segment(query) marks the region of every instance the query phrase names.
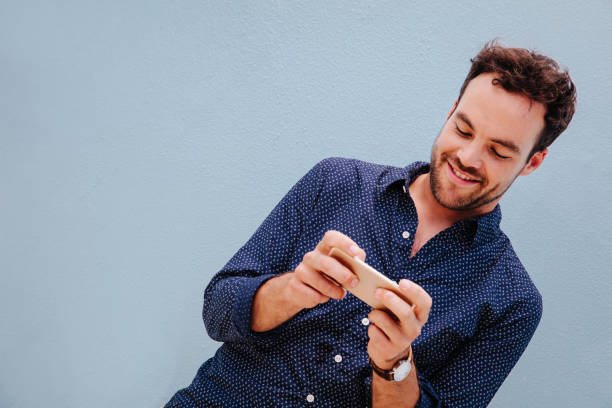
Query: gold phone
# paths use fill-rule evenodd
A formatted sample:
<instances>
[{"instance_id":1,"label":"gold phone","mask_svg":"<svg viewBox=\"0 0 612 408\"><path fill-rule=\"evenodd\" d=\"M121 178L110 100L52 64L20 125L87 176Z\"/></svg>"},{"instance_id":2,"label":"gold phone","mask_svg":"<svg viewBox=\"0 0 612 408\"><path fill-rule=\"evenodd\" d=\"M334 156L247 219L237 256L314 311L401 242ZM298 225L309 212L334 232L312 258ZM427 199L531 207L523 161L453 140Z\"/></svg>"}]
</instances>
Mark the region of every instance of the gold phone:
<instances>
[{"instance_id":1,"label":"gold phone","mask_svg":"<svg viewBox=\"0 0 612 408\"><path fill-rule=\"evenodd\" d=\"M392 291L409 304L412 304L401 291L397 282L392 280L356 257L351 256L334 246L328 255L334 258L358 276L359 284L354 288L344 288L349 292L375 309L389 310L379 299L374 296L375 290L380 287Z\"/></svg>"}]
</instances>

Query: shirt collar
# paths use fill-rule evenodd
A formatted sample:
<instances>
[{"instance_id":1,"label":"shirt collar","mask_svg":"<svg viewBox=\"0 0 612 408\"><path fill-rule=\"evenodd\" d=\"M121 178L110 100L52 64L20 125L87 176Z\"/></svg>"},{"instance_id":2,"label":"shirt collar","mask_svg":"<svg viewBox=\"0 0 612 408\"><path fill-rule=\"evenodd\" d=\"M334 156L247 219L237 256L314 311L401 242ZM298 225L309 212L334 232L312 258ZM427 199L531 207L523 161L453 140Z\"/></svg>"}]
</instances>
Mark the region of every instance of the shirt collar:
<instances>
[{"instance_id":1,"label":"shirt collar","mask_svg":"<svg viewBox=\"0 0 612 408\"><path fill-rule=\"evenodd\" d=\"M473 225L476 225L476 230L471 236L473 245L477 245L494 239L500 231L501 213L501 209L499 203L491 212L474 217L467 218L457 222L462 223L469 228L463 228L467 231L474 231ZM403 185L407 191L409 185L420 175L428 172L430 167L429 163L420 161L416 161L403 168L394 167L390 167L381 174L378 181L378 188L382 191L386 191L394 187L399 187L399 185Z\"/></svg>"}]
</instances>

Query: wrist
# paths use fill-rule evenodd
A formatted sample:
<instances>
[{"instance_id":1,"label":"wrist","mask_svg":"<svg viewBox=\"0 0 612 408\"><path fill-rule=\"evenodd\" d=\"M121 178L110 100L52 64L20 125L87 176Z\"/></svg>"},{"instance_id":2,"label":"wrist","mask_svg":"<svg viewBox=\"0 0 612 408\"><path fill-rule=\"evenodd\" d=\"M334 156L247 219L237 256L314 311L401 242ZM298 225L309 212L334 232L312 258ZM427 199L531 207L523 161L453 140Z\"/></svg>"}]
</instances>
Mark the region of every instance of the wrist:
<instances>
[{"instance_id":1,"label":"wrist","mask_svg":"<svg viewBox=\"0 0 612 408\"><path fill-rule=\"evenodd\" d=\"M289 316L293 316L301 311L304 307L298 303L295 294L290 289L290 282L294 277L295 272L290 271L283 274L278 277L278 284L275 289L279 296L279 302L278 307L285 311Z\"/></svg>"},{"instance_id":2,"label":"wrist","mask_svg":"<svg viewBox=\"0 0 612 408\"><path fill-rule=\"evenodd\" d=\"M394 381L398 382L401 381L409 375L414 368L414 362L412 349L410 344L409 348L408 355L404 357L400 358L393 362L381 366L377 364L369 357L369 362L371 365L374 373L380 377L388 381Z\"/></svg>"},{"instance_id":3,"label":"wrist","mask_svg":"<svg viewBox=\"0 0 612 408\"><path fill-rule=\"evenodd\" d=\"M284 273L268 280L259 288L255 294L253 301L252 309L251 330L258 332L262 332L270 330L278 326L289 319L301 310L296 307L286 293L287 282L290 278L288 273Z\"/></svg>"}]
</instances>

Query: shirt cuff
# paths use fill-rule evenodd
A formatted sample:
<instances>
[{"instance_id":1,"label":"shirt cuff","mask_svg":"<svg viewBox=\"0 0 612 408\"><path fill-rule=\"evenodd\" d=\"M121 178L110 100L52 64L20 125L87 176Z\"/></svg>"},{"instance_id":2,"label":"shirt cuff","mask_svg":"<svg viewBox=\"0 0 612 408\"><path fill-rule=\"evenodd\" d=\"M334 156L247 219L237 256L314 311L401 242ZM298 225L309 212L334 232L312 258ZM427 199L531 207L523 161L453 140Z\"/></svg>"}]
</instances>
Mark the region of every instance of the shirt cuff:
<instances>
[{"instance_id":1,"label":"shirt cuff","mask_svg":"<svg viewBox=\"0 0 612 408\"><path fill-rule=\"evenodd\" d=\"M251 317L254 298L257 291L266 281L280 275L276 274L266 274L254 277L245 277L236 295L236 299L233 306L232 315L233 323L241 337L247 340L268 340L276 336L283 329L287 322L285 322L273 329L263 332L256 332L251 329Z\"/></svg>"}]
</instances>

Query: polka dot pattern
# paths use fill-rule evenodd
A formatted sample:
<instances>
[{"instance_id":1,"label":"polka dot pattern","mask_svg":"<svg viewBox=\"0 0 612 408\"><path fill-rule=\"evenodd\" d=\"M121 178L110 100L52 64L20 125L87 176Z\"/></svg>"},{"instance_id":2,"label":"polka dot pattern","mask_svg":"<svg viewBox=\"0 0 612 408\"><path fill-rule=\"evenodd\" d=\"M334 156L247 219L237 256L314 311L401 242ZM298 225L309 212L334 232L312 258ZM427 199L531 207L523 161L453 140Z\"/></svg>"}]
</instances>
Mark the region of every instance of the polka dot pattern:
<instances>
[{"instance_id":1,"label":"polka dot pattern","mask_svg":"<svg viewBox=\"0 0 612 408\"><path fill-rule=\"evenodd\" d=\"M372 372L367 356L369 306L349 294L342 300L333 299L312 309L305 309L276 328L264 333L253 332L250 328L251 307L255 292L266 280L296 268L305 253L314 248L327 230L337 230L349 236L366 251L368 263L394 280L407 278L421 285L434 300L429 320L413 344L414 355L421 392L417 407L477 407L486 406L523 353L541 318L542 298L517 257L507 237L500 229L501 211L498 205L491 213L459 221L435 236L410 258L418 217L407 187L417 176L430 170L427 163L419 162L400 168L341 158L328 158L318 163L289 191L248 241L213 278L204 292L203 320L209 337L223 343L214 356L202 364L190 386L177 391L165 407L370 407Z\"/></svg>"}]
</instances>

